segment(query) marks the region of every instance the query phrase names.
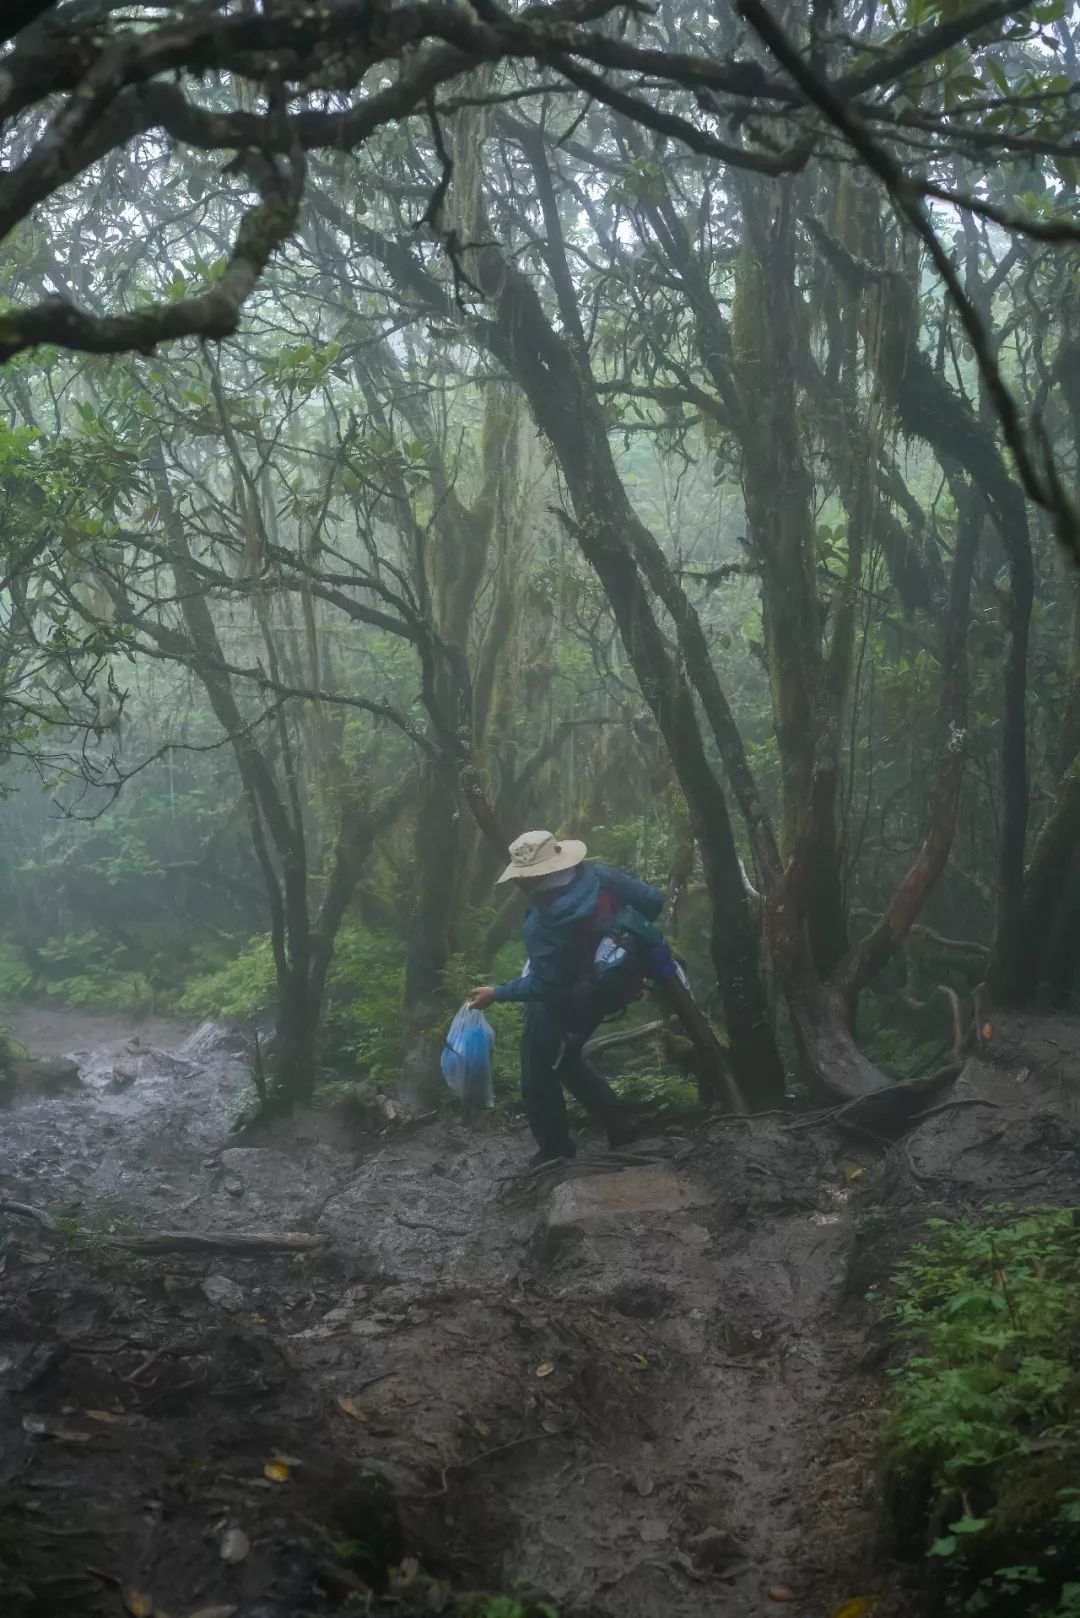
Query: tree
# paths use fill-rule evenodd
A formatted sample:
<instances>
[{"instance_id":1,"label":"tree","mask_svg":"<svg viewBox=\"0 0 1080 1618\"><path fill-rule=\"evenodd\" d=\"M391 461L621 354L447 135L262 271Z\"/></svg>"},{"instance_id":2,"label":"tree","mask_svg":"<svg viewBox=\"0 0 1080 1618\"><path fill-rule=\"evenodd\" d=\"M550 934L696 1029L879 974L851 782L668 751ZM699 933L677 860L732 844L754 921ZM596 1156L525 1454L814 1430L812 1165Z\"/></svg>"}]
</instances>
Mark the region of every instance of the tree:
<instances>
[{"instance_id":1,"label":"tree","mask_svg":"<svg viewBox=\"0 0 1080 1618\"><path fill-rule=\"evenodd\" d=\"M163 397L194 443L173 508L187 513L165 537L130 526L118 562L87 546L91 573L110 580L111 615L80 613L199 673L232 746L251 721L241 690L268 704L264 779L249 750L237 759L273 848L284 964L282 987L299 1002L310 908L304 884L312 816L295 783L323 778L334 749L321 714L345 707L392 724L420 756L409 1002L426 1009L460 938L463 895L479 896L505 829L578 726L622 711L643 757L659 738L690 818L711 903L712 951L734 1062L767 1101L784 1080L763 942L810 1076L845 1096L884 1082L854 1039L859 998L905 949L958 838L981 871L997 845L990 982L999 997L1025 998L1047 973L1018 947L1025 921L1052 937L1075 858L1074 703L1062 710L1058 796L1028 838L1044 726L1030 700L1032 656L1060 656L1034 609L1036 571L1078 547L1068 491L1071 315L1053 313L1055 245L1073 240L1071 88L1052 58L1074 40L1056 6L919 7L898 23L863 5L776 13L753 0L718 19L693 3L657 14L596 5L533 9L334 5L316 14L283 0L269 16L214 6L163 21L102 3L90 38L80 6L47 7L10 49L0 221L10 245L0 343L18 412L28 421L56 361L39 345L122 355L193 335L225 343L179 396L169 371L193 364L190 347L164 370L131 360L130 396ZM601 711L565 711L516 729L493 693L527 684L510 642L525 599L506 558L533 554L542 525L513 506L522 399L554 463L534 489L598 593L596 613L576 630L601 676ZM643 441L700 471L745 520L692 560L635 487ZM321 615L396 647L396 701L333 663ZM105 435L117 451L131 444L167 515L174 429L161 421ZM747 681L710 622L718 591L736 592L761 622L738 633L769 712L742 699ZM117 237L115 201L133 153L155 181L127 187L157 253L141 257ZM895 848L866 834L881 771L909 775L887 801L904 834ZM254 661L228 650L240 605L254 613L261 651ZM65 265L39 230L42 217L73 231L85 251ZM267 434L246 401L273 375L279 424ZM879 727L905 703L922 705L919 742ZM81 373L95 400L116 397L114 381L91 359ZM1019 304L1042 276L1047 290L1035 320ZM168 232L178 220L189 256L175 264ZM167 601L154 570L165 567L178 587ZM972 782L997 750L996 782ZM464 827L468 806L492 852ZM1006 650L994 668L992 622Z\"/></svg>"}]
</instances>

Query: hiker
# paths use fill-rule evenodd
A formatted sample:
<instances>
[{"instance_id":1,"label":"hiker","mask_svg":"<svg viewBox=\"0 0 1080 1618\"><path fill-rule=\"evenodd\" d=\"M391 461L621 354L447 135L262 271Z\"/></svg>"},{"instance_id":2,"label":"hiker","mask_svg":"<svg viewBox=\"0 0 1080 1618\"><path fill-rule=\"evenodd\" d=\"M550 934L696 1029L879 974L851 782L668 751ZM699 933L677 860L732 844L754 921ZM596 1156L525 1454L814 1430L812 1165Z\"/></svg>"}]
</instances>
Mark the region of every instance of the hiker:
<instances>
[{"instance_id":1,"label":"hiker","mask_svg":"<svg viewBox=\"0 0 1080 1618\"><path fill-rule=\"evenodd\" d=\"M585 864L586 844L569 839L559 843L549 831L524 832L510 847L510 862L498 883L515 881L530 905L523 926L528 958L523 976L499 985L476 987L469 996L469 1005L481 1011L493 1003L520 1002L525 1007L521 1051L522 1095L526 1116L539 1148L535 1162L575 1156L576 1149L569 1133L563 1087L606 1129L610 1147L618 1147L633 1136L633 1120L608 1084L583 1057L582 1048L598 1024L639 996L644 979L644 953L658 947L671 959L653 923L664 906L659 890L617 869L596 863ZM642 947L622 947L624 921L640 932ZM620 925L618 939L608 933L618 914Z\"/></svg>"}]
</instances>

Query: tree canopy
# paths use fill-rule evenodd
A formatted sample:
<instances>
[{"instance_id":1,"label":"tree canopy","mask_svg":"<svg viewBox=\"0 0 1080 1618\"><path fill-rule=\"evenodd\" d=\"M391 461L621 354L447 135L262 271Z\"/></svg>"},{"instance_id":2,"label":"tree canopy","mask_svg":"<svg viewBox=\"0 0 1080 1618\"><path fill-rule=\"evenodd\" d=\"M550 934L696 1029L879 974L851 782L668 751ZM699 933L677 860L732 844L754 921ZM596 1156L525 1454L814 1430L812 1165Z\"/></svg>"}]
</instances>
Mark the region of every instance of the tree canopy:
<instances>
[{"instance_id":1,"label":"tree canopy","mask_svg":"<svg viewBox=\"0 0 1080 1618\"><path fill-rule=\"evenodd\" d=\"M90 906L87 884L147 874L190 938L266 934L284 1088L310 1085L319 1018L350 926L401 942L410 1063L430 1064L432 1033L468 961L488 966L514 926L489 893L503 844L528 816L582 831L602 852L644 864L668 887L687 949L712 982L735 1073L757 1103L775 1101L793 1070L842 1097L881 1087L892 1063L877 1024L919 1017L934 974L983 977L998 1001L1072 994L1080 935L1077 541L1077 21L1067 5L860 0L794 5L323 3L26 4L2 25L0 214L3 581L0 593L0 710L13 849L8 901L44 945ZM176 848L150 826L168 778ZM43 779L61 816L44 822L29 781ZM875 1007L869 1054L856 1019L870 992ZM57 868L81 895L55 902ZM176 812L176 770L193 800Z\"/></svg>"}]
</instances>

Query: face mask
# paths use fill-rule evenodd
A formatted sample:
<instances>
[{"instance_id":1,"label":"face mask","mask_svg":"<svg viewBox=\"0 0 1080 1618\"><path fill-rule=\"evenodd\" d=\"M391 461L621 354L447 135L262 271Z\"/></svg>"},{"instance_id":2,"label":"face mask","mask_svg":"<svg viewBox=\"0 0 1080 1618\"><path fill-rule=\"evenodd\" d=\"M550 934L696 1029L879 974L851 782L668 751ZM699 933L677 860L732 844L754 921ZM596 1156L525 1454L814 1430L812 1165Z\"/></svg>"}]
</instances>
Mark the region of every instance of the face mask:
<instances>
[{"instance_id":1,"label":"face mask","mask_svg":"<svg viewBox=\"0 0 1080 1618\"><path fill-rule=\"evenodd\" d=\"M554 873L544 877L531 880L528 884L528 891L545 893L562 889L570 886L578 874L578 866L569 870Z\"/></svg>"}]
</instances>

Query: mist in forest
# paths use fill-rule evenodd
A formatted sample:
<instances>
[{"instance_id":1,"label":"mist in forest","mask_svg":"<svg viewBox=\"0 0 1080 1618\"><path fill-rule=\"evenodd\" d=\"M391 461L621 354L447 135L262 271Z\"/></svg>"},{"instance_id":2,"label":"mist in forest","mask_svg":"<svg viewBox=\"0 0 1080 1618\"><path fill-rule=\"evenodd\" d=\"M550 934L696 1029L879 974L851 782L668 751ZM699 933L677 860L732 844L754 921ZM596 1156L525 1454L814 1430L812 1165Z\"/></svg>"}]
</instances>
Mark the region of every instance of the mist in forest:
<instances>
[{"instance_id":1,"label":"mist in forest","mask_svg":"<svg viewBox=\"0 0 1080 1618\"><path fill-rule=\"evenodd\" d=\"M417 1230L490 1228L492 1197L539 1142L538 1167L583 1153L605 1105L611 1175L674 1175L665 1129L708 1154L748 1230L803 1214L855 1244L779 1331L763 1291L723 1351L737 1365L803 1332L833 1368L768 1418L815 1454L831 1400L852 1401L830 1289L844 1265L860 1300L904 1274L889 1315L900 1393L866 1392L893 1448L880 1490L921 1489L919 1513L893 1518L894 1577L859 1514L862 1551L820 1567L757 1543L772 1506L742 1528L701 1511L680 1540L681 1592L627 1593L518 1548L534 1595L511 1595L511 1558L477 1565L381 1495L363 1497L375 1561L347 1561L357 1522L325 1530L318 1614L356 1598L421 1601L388 1570L408 1557L507 1606L423 1608L517 1618L554 1613L691 1615L715 1576L743 1615L772 1599L821 1618L972 1612L1064 1618L1077 1608L1078 1363L1060 1344L1080 1275L1073 1225L1080 906L1080 116L1080 10L1066 0L554 1L550 3L8 0L0 31L0 1094L11 1112L0 1207L98 1233L159 1229L325 1240L285 1165L246 1156L399 1137L431 1189L454 1151L490 1154L461 1176L462 1215L421 1203ZM572 1110L538 1125L538 989L522 976L539 904L515 840L540 827L540 873L593 873L646 911L651 967L592 1018L551 1023L544 1081ZM480 1114L447 1089L447 1028L470 994L495 1040ZM627 1242L608 1267L645 1265L627 1320L661 1318L665 1261ZM648 1180L602 1218L665 1217L706 1194ZM414 1191L398 1184L332 1225L331 1243L385 1215L398 1245ZM176 1573L192 1613L278 1613L257 1588L195 1591ZM168 1213L121 1207L122 1160L173 1188ZM386 1272L428 1288L457 1261L414 1259L370 1236ZM0 1540L0 1588L31 1618L44 1589ZM461 1461L450 1446L401 1499L442 1500ZM239 1269L203 1299L239 1321L255 1294ZM754 1141L798 1191L771 1202L747 1166ZM565 1075L572 1041L604 1061L603 1093ZM534 1432L477 1415L485 1458ZM543 1218L593 1232L568 1179ZM122 1597L134 1615L180 1611L164 1585ZM814 1278L814 1248L777 1235L782 1261ZM303 1475L283 1432L266 1488ZM960 1297L954 1337L922 1310L946 1293ZM564 1361L538 1339L530 1400ZM69 1147L114 1177L60 1179ZM1000 1203L1044 1210L992 1228L979 1224ZM386 1304L385 1321L434 1307L420 1292ZM801 1472L822 1535L837 1526ZM351 1382L327 1395L355 1426ZM973 1405L942 1393L970 1372ZM711 1383L685 1409L729 1398ZM1053 1443L1054 1476L1029 1459Z\"/></svg>"}]
</instances>

